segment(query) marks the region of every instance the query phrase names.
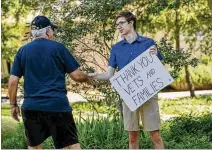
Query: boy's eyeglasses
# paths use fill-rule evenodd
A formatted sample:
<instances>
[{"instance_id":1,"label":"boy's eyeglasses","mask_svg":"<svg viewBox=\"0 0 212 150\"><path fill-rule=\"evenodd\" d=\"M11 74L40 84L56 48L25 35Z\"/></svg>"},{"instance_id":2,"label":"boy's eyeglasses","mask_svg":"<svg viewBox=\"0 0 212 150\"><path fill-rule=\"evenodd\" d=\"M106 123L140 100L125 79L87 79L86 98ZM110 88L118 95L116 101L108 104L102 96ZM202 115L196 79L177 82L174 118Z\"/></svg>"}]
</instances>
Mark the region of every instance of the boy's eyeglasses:
<instances>
[{"instance_id":1,"label":"boy's eyeglasses","mask_svg":"<svg viewBox=\"0 0 212 150\"><path fill-rule=\"evenodd\" d=\"M115 28L119 27L118 26L122 27L124 23L129 22L127 21L120 21L119 23L115 24Z\"/></svg>"}]
</instances>

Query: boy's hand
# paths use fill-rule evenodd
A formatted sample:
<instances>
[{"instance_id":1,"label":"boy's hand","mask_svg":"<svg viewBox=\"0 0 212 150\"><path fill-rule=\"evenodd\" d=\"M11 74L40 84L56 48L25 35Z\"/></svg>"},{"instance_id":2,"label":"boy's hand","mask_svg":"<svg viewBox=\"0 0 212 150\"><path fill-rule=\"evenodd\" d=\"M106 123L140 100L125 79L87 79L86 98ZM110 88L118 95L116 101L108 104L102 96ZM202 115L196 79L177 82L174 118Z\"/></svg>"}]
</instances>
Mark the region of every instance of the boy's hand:
<instances>
[{"instance_id":1,"label":"boy's hand","mask_svg":"<svg viewBox=\"0 0 212 150\"><path fill-rule=\"evenodd\" d=\"M157 57L158 53L156 46L154 45L155 46L151 46L150 51L150 53L156 55Z\"/></svg>"},{"instance_id":2,"label":"boy's hand","mask_svg":"<svg viewBox=\"0 0 212 150\"><path fill-rule=\"evenodd\" d=\"M89 79L95 80L94 79L97 74L96 72L94 73L89 73L86 75L90 78Z\"/></svg>"}]
</instances>

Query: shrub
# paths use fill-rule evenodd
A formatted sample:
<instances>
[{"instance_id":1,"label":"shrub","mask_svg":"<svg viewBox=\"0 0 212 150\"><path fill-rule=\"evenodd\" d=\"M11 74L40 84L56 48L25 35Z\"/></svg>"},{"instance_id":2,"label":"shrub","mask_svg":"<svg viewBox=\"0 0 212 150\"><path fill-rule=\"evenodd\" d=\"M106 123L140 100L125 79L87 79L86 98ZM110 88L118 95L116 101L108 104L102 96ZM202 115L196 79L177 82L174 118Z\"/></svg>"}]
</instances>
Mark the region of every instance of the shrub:
<instances>
[{"instance_id":1,"label":"shrub","mask_svg":"<svg viewBox=\"0 0 212 150\"><path fill-rule=\"evenodd\" d=\"M173 141L171 143L167 142L167 147L165 148L172 148L183 149L190 148L199 149L203 149L212 148L212 118L211 114L206 114L208 115L202 115L194 117L190 115L186 115L169 120L167 123L169 123L169 128L168 133L166 129L165 132L167 133L164 133L166 141L168 141L169 138Z\"/></svg>"},{"instance_id":2,"label":"shrub","mask_svg":"<svg viewBox=\"0 0 212 150\"><path fill-rule=\"evenodd\" d=\"M194 86L196 90L201 90L212 89L212 63L211 61L208 65L200 64L197 67L193 68L191 67L189 68L191 72L191 76ZM181 72L178 78L176 79L175 79L174 83L172 83L170 87L175 90L188 90L188 88L185 77L185 71L183 70L181 70Z\"/></svg>"},{"instance_id":3,"label":"shrub","mask_svg":"<svg viewBox=\"0 0 212 150\"><path fill-rule=\"evenodd\" d=\"M182 149L188 148L203 149L212 149L212 117L210 113L206 115L202 115L196 116L187 115L180 117L171 119L171 120L162 123L162 128L161 132L164 142L166 148L175 149L173 148ZM124 149L128 148L128 136L126 131L124 131L122 119L118 117L112 118L100 118L96 120L89 118L85 120L77 120L76 123L77 124L79 140L82 148L91 149L97 149L101 148L106 149ZM17 131L7 135L2 135L2 149L22 149L27 148L26 140L24 134L23 124L21 123L17 129ZM153 148L149 135L146 133L142 132L142 127L141 127L139 144L141 149L148 149ZM44 143L44 149L54 149L53 143L51 138L48 138Z\"/></svg>"},{"instance_id":4,"label":"shrub","mask_svg":"<svg viewBox=\"0 0 212 150\"><path fill-rule=\"evenodd\" d=\"M3 133L2 138L2 145L1 145L3 149L27 149L27 145L24 132L24 127L22 123L20 123L15 131L9 133L4 135Z\"/></svg>"}]
</instances>

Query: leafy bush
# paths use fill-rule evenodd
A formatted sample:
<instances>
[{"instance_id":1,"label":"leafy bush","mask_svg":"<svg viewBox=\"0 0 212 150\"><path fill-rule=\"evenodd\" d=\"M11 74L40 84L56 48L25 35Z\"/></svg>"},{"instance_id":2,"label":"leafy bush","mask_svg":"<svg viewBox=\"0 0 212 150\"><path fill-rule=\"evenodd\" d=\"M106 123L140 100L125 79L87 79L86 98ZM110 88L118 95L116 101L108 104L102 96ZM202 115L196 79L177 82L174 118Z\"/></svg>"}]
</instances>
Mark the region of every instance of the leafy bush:
<instances>
[{"instance_id":1,"label":"leafy bush","mask_svg":"<svg viewBox=\"0 0 212 150\"><path fill-rule=\"evenodd\" d=\"M2 134L2 145L1 145L3 149L26 149L27 147L27 145L24 132L24 127L22 123L20 123L15 131L13 131L7 134Z\"/></svg>"},{"instance_id":2,"label":"leafy bush","mask_svg":"<svg viewBox=\"0 0 212 150\"><path fill-rule=\"evenodd\" d=\"M212 89L212 57L208 56L202 56L200 60L200 62L197 67L194 68L190 67L191 76L195 89L198 90ZM177 79L175 79L175 81L170 87L174 90L188 90L188 88L185 77L185 69L181 70Z\"/></svg>"},{"instance_id":3,"label":"leafy bush","mask_svg":"<svg viewBox=\"0 0 212 150\"><path fill-rule=\"evenodd\" d=\"M5 116L0 117L2 118L1 121L1 134L6 136L6 135L10 134L10 133L15 131L16 130L18 125L17 125L16 121L14 121L11 117Z\"/></svg>"},{"instance_id":4,"label":"leafy bush","mask_svg":"<svg viewBox=\"0 0 212 150\"><path fill-rule=\"evenodd\" d=\"M202 148L206 149L208 148L212 148L212 108L211 110L212 102L212 95L205 95L201 96L198 96L195 98L186 97L175 100L171 100L167 99L159 100L160 107L163 114L175 114L179 116L166 121L162 122L162 131L161 129L163 140L164 138L165 147L171 149L175 148L179 149L192 148L198 149ZM107 113L108 117L92 116L85 117L83 116L77 117L76 122L78 130L78 134L80 143L82 148L91 149L95 148L96 149L100 148L109 149L115 148L120 149L128 148L128 136L126 131L124 131L123 122L119 115L108 115ZM2 117L2 149L20 149L27 148L26 137L25 139L23 124L21 123L18 124L9 117ZM93 111L92 105L96 107L97 111L100 107L100 112L111 111L106 109L107 108L106 104L95 102L92 104L81 102L72 105L75 111L84 110ZM147 133L142 132L142 128L141 126L140 137L140 148L144 149L148 149L153 148L150 137ZM52 138L49 138L44 142L43 147L46 149L54 149ZM2 111L9 110L7 105L2 105Z\"/></svg>"},{"instance_id":5,"label":"leafy bush","mask_svg":"<svg viewBox=\"0 0 212 150\"><path fill-rule=\"evenodd\" d=\"M8 82L10 76L8 75L6 76L1 78L1 81L2 85L5 85L5 87Z\"/></svg>"},{"instance_id":6,"label":"leafy bush","mask_svg":"<svg viewBox=\"0 0 212 150\"><path fill-rule=\"evenodd\" d=\"M201 149L212 149L212 117L210 113L206 115L201 115L197 116L185 115L181 117L174 118L168 121L162 122L162 128L161 133L164 140L165 147L171 149L175 148L180 149L190 148ZM113 119L109 118L100 118L96 120L92 118L85 120L76 120L78 131L79 140L82 148L91 149L97 149L101 148L108 149L124 149L128 148L128 136L126 131L124 131L122 119L118 117L114 117ZM22 149L27 148L26 140L24 134L23 124L19 124L17 131L6 135L2 134L2 149ZM140 138L139 142L142 149L148 149L153 148L149 135L141 130ZM54 149L53 143L51 138L48 138L44 143L44 149Z\"/></svg>"},{"instance_id":7,"label":"leafy bush","mask_svg":"<svg viewBox=\"0 0 212 150\"><path fill-rule=\"evenodd\" d=\"M160 110L161 110L161 114L163 114L168 115L166 114L173 115L177 115L179 116L187 114L185 115L187 115L191 114L195 116L197 114L211 114L212 112L212 107L211 109L212 103L212 95L201 95L203 96L198 96L194 98L186 97L178 99L173 100L167 99L159 100Z\"/></svg>"},{"instance_id":8,"label":"leafy bush","mask_svg":"<svg viewBox=\"0 0 212 150\"><path fill-rule=\"evenodd\" d=\"M92 119L88 119L84 121L77 121L77 125L79 133L79 138L82 148L91 149L98 149L102 148L107 149L116 148L114 149L123 148L127 148L127 133L125 132L123 132L123 127L122 120L120 119L112 119L106 118L94 120L92 117Z\"/></svg>"},{"instance_id":9,"label":"leafy bush","mask_svg":"<svg viewBox=\"0 0 212 150\"><path fill-rule=\"evenodd\" d=\"M210 56L207 55L205 55L201 57L200 63L206 65L210 65L208 64L212 62L212 56L208 55Z\"/></svg>"},{"instance_id":10,"label":"leafy bush","mask_svg":"<svg viewBox=\"0 0 212 150\"><path fill-rule=\"evenodd\" d=\"M112 111L113 111L113 112L117 110L113 107L110 107L105 104L104 102L100 101L94 101L92 102L76 102L72 104L71 103L71 107L72 107L74 111L88 111L93 110L98 112L99 113L108 113Z\"/></svg>"},{"instance_id":11,"label":"leafy bush","mask_svg":"<svg viewBox=\"0 0 212 150\"><path fill-rule=\"evenodd\" d=\"M166 138L170 139L175 142L170 145L168 143L168 147L166 148L174 148L183 149L188 148L203 149L212 148L212 118L211 114L206 114L208 115L202 115L194 117L190 115L186 115L172 119L168 121L170 125L169 128L169 133L167 134L165 134Z\"/></svg>"},{"instance_id":12,"label":"leafy bush","mask_svg":"<svg viewBox=\"0 0 212 150\"><path fill-rule=\"evenodd\" d=\"M194 86L196 90L201 90L212 89L212 63L211 61L210 65L199 64L196 68L189 68L191 71L191 76ZM177 79L176 78L173 84L171 84L171 88L173 88L175 90L188 90L188 88L185 77L185 72L183 69L180 73L180 74Z\"/></svg>"}]
</instances>

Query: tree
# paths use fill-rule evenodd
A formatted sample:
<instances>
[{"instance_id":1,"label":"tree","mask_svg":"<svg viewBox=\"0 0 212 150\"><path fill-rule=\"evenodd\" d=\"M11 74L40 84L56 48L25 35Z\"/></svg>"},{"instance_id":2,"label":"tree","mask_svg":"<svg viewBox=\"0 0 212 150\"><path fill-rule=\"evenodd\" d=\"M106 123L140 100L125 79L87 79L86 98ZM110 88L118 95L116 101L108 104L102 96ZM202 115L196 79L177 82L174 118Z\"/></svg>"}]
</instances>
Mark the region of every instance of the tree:
<instances>
[{"instance_id":1,"label":"tree","mask_svg":"<svg viewBox=\"0 0 212 150\"><path fill-rule=\"evenodd\" d=\"M9 73L11 68L11 63L17 51L20 47L22 45L26 43L26 41L23 41L26 37L25 33L27 29L26 27L27 23L27 19L26 21L27 16L31 13L32 14L41 10L38 9L44 9L48 10L47 5L51 2L55 2L52 0L45 1L35 0L9 0L5 0L3 1L2 2L2 22L1 20L2 26L2 57L4 61L1 62L7 61L6 62L7 68L3 73L6 77Z\"/></svg>"},{"instance_id":2,"label":"tree","mask_svg":"<svg viewBox=\"0 0 212 150\"><path fill-rule=\"evenodd\" d=\"M206 0L158 0L153 0L151 4L148 3L148 1L137 1L132 5L138 7L135 11L136 14L139 14L139 23L141 27L141 31L145 32L149 32L154 34L161 30L165 33L164 36L170 40L175 42L175 49L181 51L186 49L181 49L180 43L182 34L185 38L185 40L189 47L187 50L188 54L194 51L194 47L198 42L198 38L197 33L206 31L205 33L209 32L211 27L211 11L208 6ZM191 96L195 96L192 82L189 70L189 66L185 65L186 80L191 94ZM151 28L149 29L149 25Z\"/></svg>"},{"instance_id":3,"label":"tree","mask_svg":"<svg viewBox=\"0 0 212 150\"><path fill-rule=\"evenodd\" d=\"M66 15L62 17L63 30L62 28L59 37L64 44L65 43L71 50L78 59L82 65L82 70L88 72L99 71L97 72L105 71L110 52L112 46L118 39L118 37L113 26L113 20L117 12L123 8L131 0L123 0L119 1L115 0L85 0L80 4L61 4L66 7L62 10L70 9L73 10ZM102 82L100 81L95 83L95 88L102 93L104 97L103 101L109 106L116 106L122 113L120 105L121 100L119 96L110 86L107 82ZM68 12L62 12L62 14L66 14ZM93 99L88 97L87 97L87 99Z\"/></svg>"},{"instance_id":4,"label":"tree","mask_svg":"<svg viewBox=\"0 0 212 150\"><path fill-rule=\"evenodd\" d=\"M65 1L45 1L45 3L51 3L48 5L43 5L39 11L43 14L49 16L53 22L56 22L60 27L57 32L57 40L63 43L68 48L81 64L81 69L87 72L91 72L95 70L101 71L105 71L111 47L117 40L114 40L114 35L115 31L113 27L113 19L117 11L121 9L125 5L131 1L129 0L124 0L120 1L112 0L98 0L96 1L92 0L76 1L70 0ZM94 86L100 90L104 94L107 101L108 105L113 105L115 94L118 98L118 94L113 91L108 83L109 82L103 83L100 88L100 82L96 82ZM76 83L71 85L72 91L79 92L86 89L87 90L91 88L86 85L80 85ZM114 93L113 97L111 97L111 93ZM37 5L36 8L40 8ZM120 98L116 99L120 101ZM89 97L86 98L89 99Z\"/></svg>"},{"instance_id":5,"label":"tree","mask_svg":"<svg viewBox=\"0 0 212 150\"><path fill-rule=\"evenodd\" d=\"M117 1L113 0L107 1L100 1L86 0L82 2L84 3L74 5L67 2L60 5L66 6L60 14L63 14L61 18L57 18L63 21L61 23L63 27L58 34L58 38L67 45L80 61L82 65L84 70L88 71L93 71L98 69L104 71L109 55L111 46L116 42L118 38L113 27L113 19L115 18L115 14L123 9L127 9L130 7L131 1ZM159 45L159 47L165 55L165 62L170 64L175 69L171 72L175 77L182 68L183 64L192 64L194 67L197 63L197 59L190 59L190 54L182 51L178 51L174 50L170 43L163 39ZM112 90L107 82L103 85L98 84L102 82L97 82L96 87L105 97L104 101L109 105L114 105L114 100L116 97L118 100L117 102L120 102L120 97ZM170 56L170 49L175 56L174 58ZM67 13L67 8L71 9L72 11ZM150 26L147 31L153 28ZM148 6L147 2L144 7ZM94 66L89 68L93 63ZM98 60L95 58L101 58ZM55 12L51 15L56 14ZM96 69L95 66L98 66ZM117 106L116 102L115 105Z\"/></svg>"},{"instance_id":6,"label":"tree","mask_svg":"<svg viewBox=\"0 0 212 150\"><path fill-rule=\"evenodd\" d=\"M22 5L20 5L18 1L14 1L11 0L7 1L3 1L2 4L2 46L2 58L6 60L7 60L8 74L10 70L10 63L17 50L20 46L21 45L20 40L22 36L23 35L19 34L23 32L23 24L19 22L21 15L25 10L23 9Z\"/></svg>"},{"instance_id":7,"label":"tree","mask_svg":"<svg viewBox=\"0 0 212 150\"><path fill-rule=\"evenodd\" d=\"M82 70L87 72L100 71L105 71L110 52L111 46L119 40L119 35L115 31L113 25L113 21L117 12L132 6L130 5L133 1L127 0L117 1L115 0L94 0L85 0L79 3L71 1L62 1L53 3L47 13L45 8L41 12L50 16L62 27L58 30L57 39L66 45L79 61L81 65ZM160 49L165 53L165 61L171 64L174 68L173 75L177 76L178 71L182 69L182 64L194 64L195 66L195 61L188 59L190 55L181 51L177 52L170 45L166 40L162 40L159 44ZM96 82L94 86L101 94L103 92L104 100L109 106L114 105L120 108L120 98L118 94L113 90L107 82ZM85 85L81 86L77 84L71 84L71 89L77 92L81 90L89 89L91 88ZM180 63L173 62L174 59L170 59L170 55L167 53L171 49L173 53L178 54L175 58ZM152 30L151 25L148 29L146 26L147 31ZM148 6L147 1L144 6L144 8ZM148 15L145 17L149 17Z\"/></svg>"},{"instance_id":8,"label":"tree","mask_svg":"<svg viewBox=\"0 0 212 150\"><path fill-rule=\"evenodd\" d=\"M150 5L147 1L142 1L142 6L134 7L134 1L128 0L123 0L119 1L115 0L94 0L74 1L70 0L62 1L57 1L49 0L44 2L38 3L39 1L30 2L26 1L25 5L38 11L50 17L56 24L60 26L57 32L57 40L65 44L66 46L78 60L80 62L82 70L87 72L100 71L98 72L106 70L107 62L109 57L111 46L118 41L119 35L115 32L114 23L113 21L117 12L122 10L131 8L136 10L137 8L147 10L144 16L138 20L138 24L143 23L148 23L148 21L154 22L148 26L144 26L139 30L153 33L157 31L153 29L159 29L160 25L152 19L152 12L150 13L149 7L151 6L152 10L150 11L162 11L163 7L159 10L154 10L151 3ZM196 60L189 58L191 54L181 51L176 51L172 46L172 44L165 39L163 39L158 45L162 52L164 53L165 59L164 58L165 63L169 63L175 69L171 72L175 77L181 69L184 64L192 65L196 65ZM96 82L93 86L102 94L103 98L99 97L91 97L86 94L88 100L96 99L103 100L109 106L116 106L121 110L121 100L119 96L110 86L107 82ZM73 92L74 91L79 92L83 90L86 92L90 90L92 86L84 85L80 85L76 83L70 85ZM33 8L34 4L37 7ZM169 53L170 50L173 53ZM169 55L174 54L176 55Z\"/></svg>"}]
</instances>

